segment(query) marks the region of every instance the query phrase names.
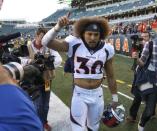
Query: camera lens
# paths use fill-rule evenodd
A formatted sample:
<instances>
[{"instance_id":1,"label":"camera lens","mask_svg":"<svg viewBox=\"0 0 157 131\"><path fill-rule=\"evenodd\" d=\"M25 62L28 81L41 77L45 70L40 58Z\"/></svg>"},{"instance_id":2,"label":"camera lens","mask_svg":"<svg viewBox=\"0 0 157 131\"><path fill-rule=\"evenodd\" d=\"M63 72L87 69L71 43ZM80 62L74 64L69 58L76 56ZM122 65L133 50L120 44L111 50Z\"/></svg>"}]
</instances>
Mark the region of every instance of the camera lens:
<instances>
[{"instance_id":1,"label":"camera lens","mask_svg":"<svg viewBox=\"0 0 157 131\"><path fill-rule=\"evenodd\" d=\"M12 77L13 78L17 80L22 80L24 73L23 67L18 63L16 62L11 62L9 63L8 63L2 66L9 72L9 73Z\"/></svg>"}]
</instances>

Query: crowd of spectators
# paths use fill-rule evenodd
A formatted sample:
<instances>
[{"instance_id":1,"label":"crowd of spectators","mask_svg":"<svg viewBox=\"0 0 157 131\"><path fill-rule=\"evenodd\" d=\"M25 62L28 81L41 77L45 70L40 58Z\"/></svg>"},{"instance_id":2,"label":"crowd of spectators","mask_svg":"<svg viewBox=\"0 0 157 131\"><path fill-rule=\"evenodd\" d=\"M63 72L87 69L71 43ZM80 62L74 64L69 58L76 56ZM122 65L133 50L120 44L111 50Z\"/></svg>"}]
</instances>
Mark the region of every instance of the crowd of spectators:
<instances>
[{"instance_id":1,"label":"crowd of spectators","mask_svg":"<svg viewBox=\"0 0 157 131\"><path fill-rule=\"evenodd\" d=\"M110 35L116 35L120 34L125 35L130 34L141 33L146 31L151 32L155 32L153 33L157 32L157 16L156 16L152 19L148 19L144 21L128 22L126 22L122 23L122 22L115 24L110 24L111 30ZM58 35L57 37L59 38L63 38L66 37L67 33L72 34L73 34L73 25L70 25L63 29L62 30Z\"/></svg>"},{"instance_id":2,"label":"crowd of spectators","mask_svg":"<svg viewBox=\"0 0 157 131\"><path fill-rule=\"evenodd\" d=\"M156 16L152 19L147 20L138 22L120 23L118 23L113 25L111 31L111 35L120 34L130 34L137 33L141 33L145 31L155 31L156 33L157 29L157 18Z\"/></svg>"}]
</instances>

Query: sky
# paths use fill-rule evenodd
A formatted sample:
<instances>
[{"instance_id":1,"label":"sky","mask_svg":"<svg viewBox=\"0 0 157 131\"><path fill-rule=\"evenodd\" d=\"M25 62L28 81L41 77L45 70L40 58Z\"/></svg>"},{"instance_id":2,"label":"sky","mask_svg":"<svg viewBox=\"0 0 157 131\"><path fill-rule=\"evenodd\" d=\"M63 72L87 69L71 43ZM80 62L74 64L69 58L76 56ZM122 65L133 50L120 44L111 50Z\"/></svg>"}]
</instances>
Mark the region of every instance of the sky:
<instances>
[{"instance_id":1,"label":"sky","mask_svg":"<svg viewBox=\"0 0 157 131\"><path fill-rule=\"evenodd\" d=\"M17 19L22 20L26 20L28 22L38 22L47 17L53 13L58 9L60 9L65 7L68 5L62 4L58 4L57 0L4 0L3 5L0 12L0 20L15 20Z\"/></svg>"}]
</instances>

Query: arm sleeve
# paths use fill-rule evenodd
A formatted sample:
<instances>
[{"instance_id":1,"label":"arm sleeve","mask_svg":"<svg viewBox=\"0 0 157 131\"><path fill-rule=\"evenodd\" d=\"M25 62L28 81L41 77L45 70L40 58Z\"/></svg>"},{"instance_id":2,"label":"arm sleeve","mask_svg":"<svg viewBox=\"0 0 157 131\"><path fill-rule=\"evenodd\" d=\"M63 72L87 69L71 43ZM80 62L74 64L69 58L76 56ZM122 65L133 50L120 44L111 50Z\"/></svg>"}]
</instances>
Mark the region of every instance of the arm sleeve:
<instances>
[{"instance_id":1,"label":"arm sleeve","mask_svg":"<svg viewBox=\"0 0 157 131\"><path fill-rule=\"evenodd\" d=\"M142 51L140 59L141 59L145 64L149 56L149 43L146 43L144 46L143 51Z\"/></svg>"}]
</instances>

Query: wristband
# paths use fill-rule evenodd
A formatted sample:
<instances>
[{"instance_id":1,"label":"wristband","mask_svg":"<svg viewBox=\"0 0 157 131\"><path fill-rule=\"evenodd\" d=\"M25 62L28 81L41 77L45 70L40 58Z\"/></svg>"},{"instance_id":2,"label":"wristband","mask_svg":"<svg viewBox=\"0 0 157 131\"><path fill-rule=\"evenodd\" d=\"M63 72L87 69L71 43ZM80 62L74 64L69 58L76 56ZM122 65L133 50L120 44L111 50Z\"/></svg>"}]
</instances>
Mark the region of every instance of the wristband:
<instances>
[{"instance_id":1,"label":"wristband","mask_svg":"<svg viewBox=\"0 0 157 131\"><path fill-rule=\"evenodd\" d=\"M114 102L118 102L118 95L116 94L112 94L112 101Z\"/></svg>"},{"instance_id":2,"label":"wristband","mask_svg":"<svg viewBox=\"0 0 157 131\"><path fill-rule=\"evenodd\" d=\"M58 23L57 25L56 23L55 27L54 27L47 32L42 39L42 44L43 46L47 46L50 41L54 39L56 38L54 37L56 37L58 33L61 28Z\"/></svg>"}]
</instances>

